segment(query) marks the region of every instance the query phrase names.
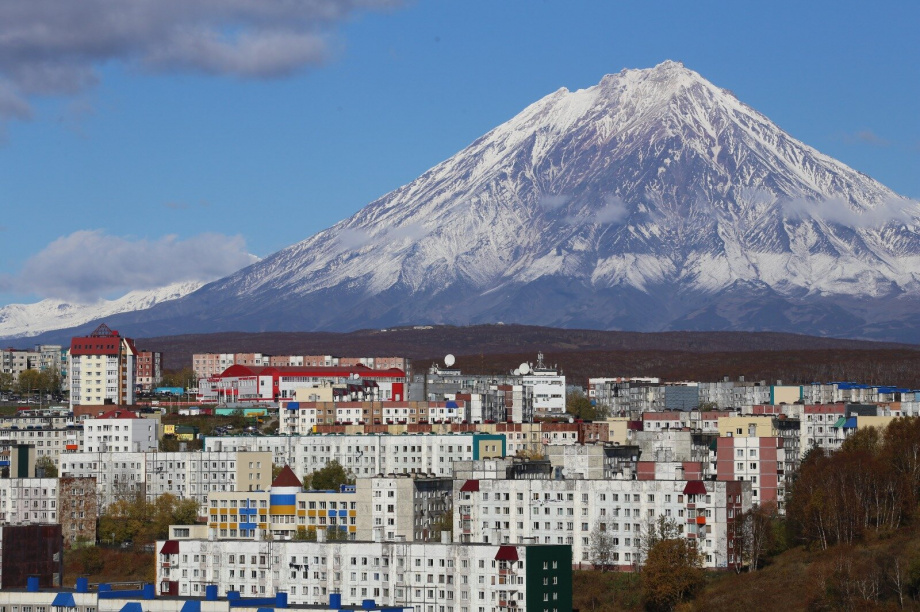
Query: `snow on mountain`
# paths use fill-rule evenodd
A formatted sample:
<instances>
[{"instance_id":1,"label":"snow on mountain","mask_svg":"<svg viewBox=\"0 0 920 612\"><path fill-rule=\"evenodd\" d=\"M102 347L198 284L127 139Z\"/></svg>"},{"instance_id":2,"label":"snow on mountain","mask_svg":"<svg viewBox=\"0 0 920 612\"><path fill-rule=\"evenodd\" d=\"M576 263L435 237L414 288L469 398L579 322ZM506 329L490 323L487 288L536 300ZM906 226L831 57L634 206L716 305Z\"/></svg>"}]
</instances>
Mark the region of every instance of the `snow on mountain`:
<instances>
[{"instance_id":1,"label":"snow on mountain","mask_svg":"<svg viewBox=\"0 0 920 612\"><path fill-rule=\"evenodd\" d=\"M764 116L679 63L669 61L647 70L625 70L581 91L561 89L541 99L407 185L389 193L338 224L184 298L123 319L150 333L185 331L319 329L340 330L401 324L506 322L621 329L768 329L837 335L903 336L903 328L920 329L913 300L920 295L917 272L920 268L920 205L897 195L878 182L792 138Z\"/></svg>"},{"instance_id":2,"label":"snow on mountain","mask_svg":"<svg viewBox=\"0 0 920 612\"><path fill-rule=\"evenodd\" d=\"M193 281L178 283L152 290L141 290L133 291L115 300L100 300L91 304L77 304L51 299L46 299L33 304L13 304L0 307L0 337L17 338L33 336L47 331L77 326L98 319L121 313L147 309L164 302L185 296L201 287L203 283Z\"/></svg>"}]
</instances>

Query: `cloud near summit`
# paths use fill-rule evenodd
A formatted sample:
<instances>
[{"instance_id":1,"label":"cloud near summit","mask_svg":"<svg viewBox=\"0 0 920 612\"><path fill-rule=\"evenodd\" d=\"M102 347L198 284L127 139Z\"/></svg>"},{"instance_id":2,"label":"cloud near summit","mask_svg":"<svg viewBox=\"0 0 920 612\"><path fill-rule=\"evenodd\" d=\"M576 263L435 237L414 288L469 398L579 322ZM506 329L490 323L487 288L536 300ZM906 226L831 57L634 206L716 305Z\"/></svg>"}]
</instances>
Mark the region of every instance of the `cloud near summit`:
<instances>
[{"instance_id":1,"label":"cloud near summit","mask_svg":"<svg viewBox=\"0 0 920 612\"><path fill-rule=\"evenodd\" d=\"M37 95L74 95L98 82L97 66L115 60L143 70L155 72L188 72L244 78L278 78L328 61L334 47L333 32L336 26L362 11L391 8L400 4L399 0L79 0L32 0L0 3L0 119L28 119L32 113L30 98Z\"/></svg>"}]
</instances>

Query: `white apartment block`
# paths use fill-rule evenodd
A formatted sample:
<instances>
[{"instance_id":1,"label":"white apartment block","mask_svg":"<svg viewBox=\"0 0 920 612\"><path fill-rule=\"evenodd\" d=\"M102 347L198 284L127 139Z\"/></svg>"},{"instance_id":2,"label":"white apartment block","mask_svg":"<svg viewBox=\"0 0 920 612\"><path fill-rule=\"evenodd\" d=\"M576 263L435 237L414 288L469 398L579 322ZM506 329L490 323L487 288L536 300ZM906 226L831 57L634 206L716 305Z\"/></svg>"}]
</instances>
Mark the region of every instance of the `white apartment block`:
<instances>
[{"instance_id":1,"label":"white apartment block","mask_svg":"<svg viewBox=\"0 0 920 612\"><path fill-rule=\"evenodd\" d=\"M479 480L455 481L454 512L454 541L511 544L530 542L571 546L574 563L591 566L591 534L596 528L613 536L613 565L628 567L640 562L640 542L645 525L661 515L675 520L684 537L695 541L707 567L731 567L737 562L731 552L729 525L737 515L751 507L751 483L677 480Z\"/></svg>"},{"instance_id":2,"label":"white apartment block","mask_svg":"<svg viewBox=\"0 0 920 612\"><path fill-rule=\"evenodd\" d=\"M80 452L63 454L60 458L60 475L96 478L98 503L101 509L123 496L145 493L149 502L161 495L170 494L182 498L193 498L204 507L209 493L215 492L267 490L271 482L271 455L267 453L190 451L186 452Z\"/></svg>"},{"instance_id":3,"label":"white apartment block","mask_svg":"<svg viewBox=\"0 0 920 612\"><path fill-rule=\"evenodd\" d=\"M55 478L10 478L0 480L0 524L25 524L58 523L58 494L59 480Z\"/></svg>"},{"instance_id":4,"label":"white apartment block","mask_svg":"<svg viewBox=\"0 0 920 612\"><path fill-rule=\"evenodd\" d=\"M357 539L381 539L389 541L397 540L413 542L439 540L441 532L436 532L436 526L442 516L452 519L452 507L453 480L449 478L434 478L410 476L392 476L358 479L356 489L358 526Z\"/></svg>"},{"instance_id":5,"label":"white apartment block","mask_svg":"<svg viewBox=\"0 0 920 612\"><path fill-rule=\"evenodd\" d=\"M269 452L277 465L288 465L301 477L320 469L333 460L338 462L355 477L368 477L380 474L429 474L437 476L452 476L452 462L506 455L505 436L500 434L456 433L452 434L319 434L307 436L249 436L207 437L204 443L204 451L234 451Z\"/></svg>"},{"instance_id":6,"label":"white apartment block","mask_svg":"<svg viewBox=\"0 0 920 612\"><path fill-rule=\"evenodd\" d=\"M206 585L216 584L220 593L235 591L246 597L269 597L283 591L291 605L321 605L334 593L341 594L342 606L360 606L369 598L379 605L412 607L418 612L491 612L518 610L557 612L571 610L571 550L567 546L458 544L394 542L317 542L295 541L272 542L180 539L157 542L156 579L160 592L175 592L181 597L204 593Z\"/></svg>"},{"instance_id":7,"label":"white apartment block","mask_svg":"<svg viewBox=\"0 0 920 612\"><path fill-rule=\"evenodd\" d=\"M135 398L135 362L137 354L133 339L122 337L102 323L89 337L73 337L68 355L68 368L71 410L74 405L113 403L117 405L134 404Z\"/></svg>"},{"instance_id":8,"label":"white apartment block","mask_svg":"<svg viewBox=\"0 0 920 612\"><path fill-rule=\"evenodd\" d=\"M60 454L66 452L73 452L82 448L83 440L83 429L78 426L72 426L59 428L37 426L16 426L0 429L0 447L6 447L19 444L31 445L35 447L36 457L48 457L57 462Z\"/></svg>"},{"instance_id":9,"label":"white apartment block","mask_svg":"<svg viewBox=\"0 0 920 612\"><path fill-rule=\"evenodd\" d=\"M110 411L96 418L88 418L83 421L84 435L84 451L89 452L138 452L155 451L158 447L158 421L151 418L141 418L135 412L120 409Z\"/></svg>"}]
</instances>

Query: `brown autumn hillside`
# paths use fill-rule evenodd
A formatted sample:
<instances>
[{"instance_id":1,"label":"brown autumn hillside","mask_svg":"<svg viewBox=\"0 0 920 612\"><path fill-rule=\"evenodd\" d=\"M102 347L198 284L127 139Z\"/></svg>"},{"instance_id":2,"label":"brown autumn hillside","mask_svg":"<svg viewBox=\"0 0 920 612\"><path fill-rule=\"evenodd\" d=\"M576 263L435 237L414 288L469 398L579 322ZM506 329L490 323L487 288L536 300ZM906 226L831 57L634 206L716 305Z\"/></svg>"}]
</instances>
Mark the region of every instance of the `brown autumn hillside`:
<instances>
[{"instance_id":1,"label":"brown autumn hillside","mask_svg":"<svg viewBox=\"0 0 920 612\"><path fill-rule=\"evenodd\" d=\"M444 326L382 330L363 330L347 333L227 333L173 336L137 340L141 348L165 352L165 368L178 369L191 365L191 355L196 352L260 352L268 354L308 354L406 356L412 359L417 373L450 352L457 356L457 367L469 372L497 373L510 371L523 361L535 362L537 351L543 351L546 363L558 365L574 384L585 385L589 376L657 376L669 380L718 380L726 376L797 384L845 380L920 388L920 346L765 332L670 332L650 333L563 329L515 325L478 325L465 327Z\"/></svg>"}]
</instances>

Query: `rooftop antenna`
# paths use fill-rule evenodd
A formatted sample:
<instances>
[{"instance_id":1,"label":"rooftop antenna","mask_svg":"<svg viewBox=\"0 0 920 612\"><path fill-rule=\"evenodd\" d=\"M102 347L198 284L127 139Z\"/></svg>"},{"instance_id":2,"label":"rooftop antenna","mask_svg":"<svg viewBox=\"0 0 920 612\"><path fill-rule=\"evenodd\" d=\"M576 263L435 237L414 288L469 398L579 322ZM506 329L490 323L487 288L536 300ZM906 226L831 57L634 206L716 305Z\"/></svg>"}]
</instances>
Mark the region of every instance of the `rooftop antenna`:
<instances>
[{"instance_id":1,"label":"rooftop antenna","mask_svg":"<svg viewBox=\"0 0 920 612\"><path fill-rule=\"evenodd\" d=\"M545 369L546 367L543 360L544 358L542 351L538 351L538 358L537 369Z\"/></svg>"}]
</instances>

